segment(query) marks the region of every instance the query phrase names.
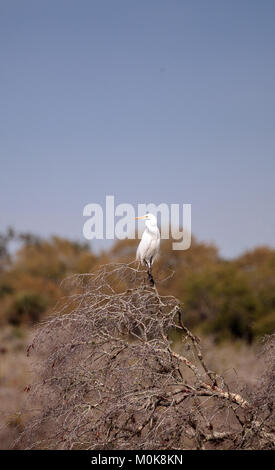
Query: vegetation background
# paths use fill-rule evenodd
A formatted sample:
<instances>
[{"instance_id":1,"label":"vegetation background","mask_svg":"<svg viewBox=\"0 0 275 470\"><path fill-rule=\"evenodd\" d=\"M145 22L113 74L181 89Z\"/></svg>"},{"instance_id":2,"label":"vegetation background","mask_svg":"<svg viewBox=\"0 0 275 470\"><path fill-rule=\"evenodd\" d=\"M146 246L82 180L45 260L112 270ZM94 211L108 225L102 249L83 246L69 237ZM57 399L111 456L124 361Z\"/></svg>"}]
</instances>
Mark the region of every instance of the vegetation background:
<instances>
[{"instance_id":1,"label":"vegetation background","mask_svg":"<svg viewBox=\"0 0 275 470\"><path fill-rule=\"evenodd\" d=\"M175 295L182 303L185 325L202 338L206 357L212 367L232 382L237 381L243 385L254 387L264 366L258 354L262 337L274 333L275 321L275 250L263 245L232 260L223 259L214 245L200 242L193 238L191 248L186 251L172 251L170 240L161 242L161 256L154 266L154 273L159 293L163 295ZM36 325L52 313L56 304L68 295L66 284L61 282L71 274L92 272L101 265L113 262L127 263L133 261L138 240L118 241L108 250L95 255L88 244L82 244L58 237L43 239L31 234L20 234L11 229L1 234L0 257L0 396L2 424L0 434L0 448L7 448L24 427L24 419L19 413L26 397L32 372L26 349L33 339ZM181 350L179 333L175 331L172 335L175 347Z\"/></svg>"}]
</instances>

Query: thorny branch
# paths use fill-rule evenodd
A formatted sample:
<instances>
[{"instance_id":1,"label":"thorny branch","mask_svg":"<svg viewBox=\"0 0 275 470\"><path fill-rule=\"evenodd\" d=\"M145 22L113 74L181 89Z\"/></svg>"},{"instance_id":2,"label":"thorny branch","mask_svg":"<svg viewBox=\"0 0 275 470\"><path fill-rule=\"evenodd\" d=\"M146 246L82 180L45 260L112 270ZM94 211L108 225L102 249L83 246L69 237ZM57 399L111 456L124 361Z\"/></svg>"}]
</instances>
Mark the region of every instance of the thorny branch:
<instances>
[{"instance_id":1,"label":"thorny branch","mask_svg":"<svg viewBox=\"0 0 275 470\"><path fill-rule=\"evenodd\" d=\"M122 449L255 448L268 449L274 445L274 431L272 427L274 399L274 376L270 375L271 367L270 352L274 350L269 346L269 372L263 379L254 395L244 397L239 390L230 390L223 378L208 368L205 362L198 338L191 333L183 322L184 315L177 300L171 296L160 296L155 285L148 284L145 271L136 268L131 264L110 264L102 267L94 273L73 276L67 281L69 295L52 317L43 323L29 351L39 351L42 360L37 369L37 380L30 388L30 402L39 400L40 408L30 420L15 446L21 448L80 449ZM181 351L177 352L169 337L176 329L183 341Z\"/></svg>"}]
</instances>

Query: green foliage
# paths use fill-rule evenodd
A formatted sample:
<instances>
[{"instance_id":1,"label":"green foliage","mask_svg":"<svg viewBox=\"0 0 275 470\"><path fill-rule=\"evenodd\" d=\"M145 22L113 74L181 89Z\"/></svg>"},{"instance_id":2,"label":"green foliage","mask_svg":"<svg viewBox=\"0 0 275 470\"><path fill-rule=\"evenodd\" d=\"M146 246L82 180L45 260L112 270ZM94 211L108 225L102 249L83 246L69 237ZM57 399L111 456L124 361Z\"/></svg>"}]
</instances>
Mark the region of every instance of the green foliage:
<instances>
[{"instance_id":1,"label":"green foliage","mask_svg":"<svg viewBox=\"0 0 275 470\"><path fill-rule=\"evenodd\" d=\"M26 292L19 292L15 297L7 313L7 317L9 322L15 325L17 325L24 321L28 323L35 323L40 320L41 316L46 309L48 304L48 302L46 298L36 293Z\"/></svg>"},{"instance_id":2,"label":"green foliage","mask_svg":"<svg viewBox=\"0 0 275 470\"><path fill-rule=\"evenodd\" d=\"M70 241L59 237L52 237L47 241L30 234L17 234L9 232L0 238L5 246L5 262L0 270L0 323L10 322L17 325L27 322L35 322L39 320L42 314L46 314L51 308L65 293L61 284L62 280L71 274L89 272L94 266L98 258L92 254L88 245ZM15 256L9 256L8 245L9 241L15 239L20 244Z\"/></svg>"},{"instance_id":3,"label":"green foliage","mask_svg":"<svg viewBox=\"0 0 275 470\"><path fill-rule=\"evenodd\" d=\"M85 255L89 257L91 262L93 261L93 255L88 250L86 245L82 246L79 244L57 237L53 237L48 241L41 241L38 243L32 243L24 245L17 254L16 265L17 270L21 270L33 276L38 276L55 281L59 281L60 280L69 274L77 272L82 268L79 265L80 261Z\"/></svg>"},{"instance_id":4,"label":"green foliage","mask_svg":"<svg viewBox=\"0 0 275 470\"><path fill-rule=\"evenodd\" d=\"M244 339L249 342L259 336L273 333L275 325L275 251L267 247L259 247L231 261L226 261L220 258L217 248L213 244L199 243L193 236L191 248L186 251L173 251L171 241L161 241L161 256L153 269L159 292L164 295L174 295L182 302L186 324L202 333L210 334L218 340L229 338ZM52 237L46 241L31 234L15 234L11 229L5 235L0 236L4 248L3 253L5 259L9 259L9 263L3 263L0 273L0 319L2 323L8 319L19 324L28 321L35 322L53 306L64 294L62 279L72 274L90 272L98 265L113 262L129 262L134 260L138 240L129 240L117 241L109 251L97 256L92 253L88 245L70 241L59 237ZM8 242L15 238L22 243L15 257L10 257L8 251Z\"/></svg>"},{"instance_id":5,"label":"green foliage","mask_svg":"<svg viewBox=\"0 0 275 470\"><path fill-rule=\"evenodd\" d=\"M261 315L253 325L253 329L255 336L263 336L267 334L271 333L275 331L275 310L269 313Z\"/></svg>"},{"instance_id":6,"label":"green foliage","mask_svg":"<svg viewBox=\"0 0 275 470\"><path fill-rule=\"evenodd\" d=\"M13 287L9 284L4 282L0 282L0 299L7 295L12 293L13 291Z\"/></svg>"},{"instance_id":7,"label":"green foliage","mask_svg":"<svg viewBox=\"0 0 275 470\"><path fill-rule=\"evenodd\" d=\"M245 338L250 342L254 335L253 323L261 312L261 303L256 293L252 290L246 277L243 273L230 263L221 263L216 266L207 268L199 273L190 273L186 281L184 288L184 293L185 309L188 323L188 315L190 315L189 323L195 328L198 324L202 330L208 333L212 333L217 337L222 338L230 335L236 338Z\"/></svg>"}]
</instances>

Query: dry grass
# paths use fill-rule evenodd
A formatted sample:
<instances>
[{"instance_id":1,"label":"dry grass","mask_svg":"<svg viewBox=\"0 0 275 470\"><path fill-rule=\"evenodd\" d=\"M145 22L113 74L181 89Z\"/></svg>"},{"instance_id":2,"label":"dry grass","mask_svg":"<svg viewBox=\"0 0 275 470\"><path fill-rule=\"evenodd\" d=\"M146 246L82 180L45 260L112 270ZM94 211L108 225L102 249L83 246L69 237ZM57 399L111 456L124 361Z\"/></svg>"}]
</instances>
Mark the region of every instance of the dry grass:
<instances>
[{"instance_id":1,"label":"dry grass","mask_svg":"<svg viewBox=\"0 0 275 470\"><path fill-rule=\"evenodd\" d=\"M34 333L33 329L21 328L20 329L9 326L2 328L0 335L0 449L7 449L18 435L18 432L22 431L24 427L24 418L19 414L23 407L26 396L25 388L31 380L31 373L30 362L26 354L27 344L32 340Z\"/></svg>"}]
</instances>

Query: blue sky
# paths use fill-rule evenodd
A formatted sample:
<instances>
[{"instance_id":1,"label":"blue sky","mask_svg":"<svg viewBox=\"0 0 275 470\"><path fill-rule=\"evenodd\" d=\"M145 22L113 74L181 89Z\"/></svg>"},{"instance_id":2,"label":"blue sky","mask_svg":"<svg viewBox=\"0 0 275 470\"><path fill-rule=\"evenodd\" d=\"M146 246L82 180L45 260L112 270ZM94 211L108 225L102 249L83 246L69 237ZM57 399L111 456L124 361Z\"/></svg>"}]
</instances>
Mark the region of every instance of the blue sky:
<instances>
[{"instance_id":1,"label":"blue sky","mask_svg":"<svg viewBox=\"0 0 275 470\"><path fill-rule=\"evenodd\" d=\"M84 205L90 202L104 203L106 194L114 194L117 203L192 203L192 231L200 240L215 241L224 256L230 257L259 244L274 245L275 95L275 2L247 0L107 0L0 0L0 78L1 82L0 143L1 170L0 175L0 231L10 224L17 229L44 235L55 234L81 240L84 220L82 213ZM96 249L100 242L93 241Z\"/></svg>"}]
</instances>

